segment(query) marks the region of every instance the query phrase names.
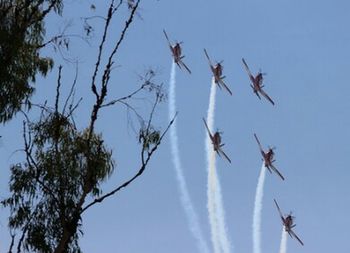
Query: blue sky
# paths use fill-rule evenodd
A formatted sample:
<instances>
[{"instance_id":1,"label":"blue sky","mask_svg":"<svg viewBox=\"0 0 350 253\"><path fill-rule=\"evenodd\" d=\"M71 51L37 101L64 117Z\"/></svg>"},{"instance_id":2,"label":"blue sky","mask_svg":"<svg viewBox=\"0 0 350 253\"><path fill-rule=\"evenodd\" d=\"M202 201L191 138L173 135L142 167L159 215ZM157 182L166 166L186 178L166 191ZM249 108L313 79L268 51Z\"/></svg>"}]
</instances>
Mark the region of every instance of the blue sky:
<instances>
[{"instance_id":1,"label":"blue sky","mask_svg":"<svg viewBox=\"0 0 350 253\"><path fill-rule=\"evenodd\" d=\"M281 223L272 200L277 198L285 214L292 210L297 219L296 231L306 245L302 247L295 241L288 241L288 252L313 253L350 252L348 243L350 220L346 218L350 210L349 193L350 112L348 70L350 63L349 2L344 0L301 0L189 1L183 0L173 1L142 1L140 12L143 18L135 20L116 61L122 67L114 69L109 98L122 96L137 87L137 74L152 66L156 67L158 81L168 85L171 63L171 56L161 29L165 29L172 40L183 41L184 60L194 74L177 71L177 103L179 114L177 123L181 158L189 188L208 242L210 238L206 207L206 184L205 131L201 118L207 114L211 74L203 52L205 47L213 60L223 61L227 83L233 92L233 97L219 90L217 94L216 120L215 125L224 132L225 152L232 158L232 165L218 158L217 166L221 182L229 238L234 246L232 252L252 252L251 228L255 190L261 164L261 158L253 136L256 131L264 146L276 146L276 165L287 179L283 183L276 175L267 175L262 218L262 252L278 252L281 232ZM167 137L143 176L120 194L87 212L83 218L85 234L81 240L83 252L139 252L154 253L197 252L196 244L187 226L186 218L180 204L173 166L171 162L169 141ZM114 175L105 186L106 191L133 174L138 166L136 139L128 127L124 108L114 107L103 112L97 128L103 132L118 164ZM77 95L85 98L77 116L78 125L85 126L93 98L88 87L101 31L97 28L91 48L77 40L72 42L72 53L80 59ZM1 128L2 142L0 153L0 197L6 197L9 165L20 161L21 154L12 152L21 147L21 116ZM107 7L106 3L81 0L71 0L66 3L64 19L73 21L72 32L81 32L80 17L95 14L88 9L91 2L97 6L96 14L105 15ZM265 100L259 101L249 86L249 80L240 62L243 56L253 72L262 71L268 73L265 77L266 92L277 102L274 107ZM57 71L57 67L47 79L39 79L35 101L53 97ZM6 210L0 210L0 253L8 249L9 239L6 229ZM109 47L118 35L127 11L125 6L113 23ZM59 30L61 19L51 16L47 23L48 36ZM157 113L157 122L165 127L167 120L167 107L165 103ZM64 81L71 82L74 74L71 65L63 68ZM63 60L57 55L57 63Z\"/></svg>"}]
</instances>

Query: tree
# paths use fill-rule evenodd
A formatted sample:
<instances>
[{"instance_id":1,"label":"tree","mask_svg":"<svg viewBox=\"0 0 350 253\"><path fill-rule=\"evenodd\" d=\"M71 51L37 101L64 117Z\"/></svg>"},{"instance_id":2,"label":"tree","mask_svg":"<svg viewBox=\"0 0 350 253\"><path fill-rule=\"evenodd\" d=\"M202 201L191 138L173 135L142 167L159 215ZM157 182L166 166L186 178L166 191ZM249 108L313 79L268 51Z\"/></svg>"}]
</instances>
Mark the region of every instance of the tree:
<instances>
[{"instance_id":1,"label":"tree","mask_svg":"<svg viewBox=\"0 0 350 253\"><path fill-rule=\"evenodd\" d=\"M53 59L41 56L39 51L42 46L43 40L45 34L44 19L50 12L54 11L60 15L63 7L61 0L0 0L0 58L2 62L0 66L0 122L4 123L11 119L22 107L23 104L27 104L34 91L34 87L31 84L35 82L35 78L38 72L45 76L53 66Z\"/></svg>"},{"instance_id":2,"label":"tree","mask_svg":"<svg viewBox=\"0 0 350 253\"><path fill-rule=\"evenodd\" d=\"M69 94L61 107L60 89L61 85L62 68L60 65L57 83L55 105L50 107L46 104L39 104L33 105L40 109L40 118L36 121L31 121L29 116L23 112L26 119L23 123L23 132L25 161L12 166L11 171L10 188L11 196L0 202L5 207L10 208L9 226L12 236L12 241L9 252L13 251L17 239L17 253L23 250L31 252L80 252L78 239L83 230L81 216L83 212L107 199L126 187L141 175L145 170L152 156L159 146L173 121L169 123L163 132L153 125L155 111L158 106L165 98L162 87L153 81L156 72L150 70L142 77L140 86L128 95L110 101L106 101L113 65L113 61L133 20L140 0L134 2L119 38L105 60L107 64L102 68L102 56L104 52L112 17L124 2L111 0L105 20L104 29L98 51L98 55L91 79L91 91L96 101L92 104L90 120L87 126L79 130L74 123L74 111L78 108L80 101L74 102L73 95L77 78L73 83ZM139 125L138 137L140 145L140 165L134 176L109 192L103 194L101 185L114 171L115 163L112 157L112 151L105 145L102 133L96 132L95 127L97 121L104 108L116 105L123 105L138 119ZM151 93L154 98L148 116L144 117L132 104L131 99L141 93ZM20 231L20 236L16 239L15 233ZM96 80L100 73L101 81Z\"/></svg>"}]
</instances>

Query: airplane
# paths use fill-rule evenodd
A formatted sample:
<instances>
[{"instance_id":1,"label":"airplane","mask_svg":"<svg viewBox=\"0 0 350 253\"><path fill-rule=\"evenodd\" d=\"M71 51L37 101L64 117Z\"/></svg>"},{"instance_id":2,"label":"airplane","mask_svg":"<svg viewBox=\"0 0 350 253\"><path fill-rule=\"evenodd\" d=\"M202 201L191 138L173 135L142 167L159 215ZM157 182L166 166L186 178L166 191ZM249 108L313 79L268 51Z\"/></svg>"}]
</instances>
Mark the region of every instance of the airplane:
<instances>
[{"instance_id":1,"label":"airplane","mask_svg":"<svg viewBox=\"0 0 350 253\"><path fill-rule=\"evenodd\" d=\"M204 123L207 130L210 138L212 142L214 150L221 158L221 155L225 157L228 161L230 164L231 162L230 158L226 155L222 149L222 147L226 144L221 144L221 136L219 131L217 131L212 135L204 118L203 119Z\"/></svg>"},{"instance_id":2,"label":"airplane","mask_svg":"<svg viewBox=\"0 0 350 253\"><path fill-rule=\"evenodd\" d=\"M257 96L260 100L261 99L260 94L263 96L273 105L275 104L274 102L262 88L264 87L263 82L263 76L264 74L259 71L258 74L254 77L251 72L246 62L245 61L243 57L242 60L242 61L250 79L252 83L250 86L251 86L254 92Z\"/></svg>"},{"instance_id":3,"label":"airplane","mask_svg":"<svg viewBox=\"0 0 350 253\"><path fill-rule=\"evenodd\" d=\"M174 46L171 44L167 34L165 30L163 30L165 36L168 42L170 50L171 50L175 62L179 67L180 69L184 68L189 72L187 73L191 74L191 71L185 64L182 60L185 56L182 56L181 48L180 44L182 44L182 42L176 42Z\"/></svg>"},{"instance_id":4,"label":"airplane","mask_svg":"<svg viewBox=\"0 0 350 253\"><path fill-rule=\"evenodd\" d=\"M230 89L228 87L223 80L226 77L222 75L223 69L222 62L217 63L215 66L212 63L206 50L205 48L204 50L206 57L208 60L210 67L215 79L215 83L219 86L220 90L222 87L220 86L222 86L228 91L231 96L232 94L232 93Z\"/></svg>"},{"instance_id":5,"label":"airplane","mask_svg":"<svg viewBox=\"0 0 350 253\"><path fill-rule=\"evenodd\" d=\"M304 244L301 240L295 233L292 229L297 225L293 223L295 222L294 221L295 217L290 214L284 217L279 206L276 200L274 198L274 201L279 213L286 232L290 235L291 238L296 238L299 242L301 245L305 245Z\"/></svg>"},{"instance_id":6,"label":"airplane","mask_svg":"<svg viewBox=\"0 0 350 253\"><path fill-rule=\"evenodd\" d=\"M265 167L269 170L270 174L273 171L278 174L279 177L283 180L284 180L284 177L282 175L273 164L274 160L274 154L275 154L273 150L275 148L269 148L267 152L265 153L259 140L256 134L254 132L254 136L259 146L259 148L265 164Z\"/></svg>"}]
</instances>

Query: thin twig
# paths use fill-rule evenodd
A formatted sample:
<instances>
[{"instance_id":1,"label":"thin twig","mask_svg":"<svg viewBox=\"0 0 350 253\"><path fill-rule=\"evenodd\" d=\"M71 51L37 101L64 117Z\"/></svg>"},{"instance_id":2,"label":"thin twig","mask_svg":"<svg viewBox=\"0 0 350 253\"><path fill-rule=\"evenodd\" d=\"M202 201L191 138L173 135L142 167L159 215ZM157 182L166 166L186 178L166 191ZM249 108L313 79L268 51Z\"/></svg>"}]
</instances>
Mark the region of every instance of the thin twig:
<instances>
[{"instance_id":1,"label":"thin twig","mask_svg":"<svg viewBox=\"0 0 350 253\"><path fill-rule=\"evenodd\" d=\"M70 91L66 99L63 109L62 114L65 115L65 112L68 102L73 95L73 94L75 90L76 82L77 84L78 72L79 68L78 67L78 63L76 63L75 76L72 84L71 87ZM74 101L71 101L71 105L73 102Z\"/></svg>"},{"instance_id":2,"label":"thin twig","mask_svg":"<svg viewBox=\"0 0 350 253\"><path fill-rule=\"evenodd\" d=\"M101 105L101 108L110 106L115 104L116 103L120 102L124 100L130 99L131 98L142 90L144 89L144 85L143 84L140 88L128 95L111 101L105 104Z\"/></svg>"}]
</instances>

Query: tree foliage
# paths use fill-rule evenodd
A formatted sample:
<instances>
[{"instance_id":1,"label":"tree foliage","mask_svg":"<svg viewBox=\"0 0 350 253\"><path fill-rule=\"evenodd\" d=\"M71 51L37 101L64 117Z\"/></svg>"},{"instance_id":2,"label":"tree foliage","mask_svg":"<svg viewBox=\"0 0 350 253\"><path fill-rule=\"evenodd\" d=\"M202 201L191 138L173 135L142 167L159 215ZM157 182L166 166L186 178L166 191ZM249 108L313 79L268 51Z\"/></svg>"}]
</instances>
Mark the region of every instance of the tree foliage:
<instances>
[{"instance_id":1,"label":"tree foliage","mask_svg":"<svg viewBox=\"0 0 350 253\"><path fill-rule=\"evenodd\" d=\"M1 61L0 68L0 122L4 123L9 120L21 109L22 105L28 101L34 91L33 83L35 82L35 78L38 73L46 75L53 66L53 59L40 56L40 50L45 34L44 19L52 10L60 14L63 6L61 0L0 0L0 57Z\"/></svg>"},{"instance_id":2,"label":"tree foliage","mask_svg":"<svg viewBox=\"0 0 350 253\"><path fill-rule=\"evenodd\" d=\"M173 119L162 132L153 125L155 110L165 98L162 86L154 82L155 72L151 70L141 77L141 83L139 87L128 95L107 101L108 89L115 59L117 54L136 13L140 0L134 1L132 6L127 5L130 11L119 37L108 54L106 47L111 20L113 16L124 2L111 0L105 19L104 27L94 69L91 75L91 83L90 88L94 98L94 102L90 109L90 119L87 125L78 129L75 124L74 113L79 106L80 100L75 104L74 100L75 86L77 82L77 75L62 109L60 109L60 94L62 69L60 65L57 83L55 104L51 108L46 104L31 104L40 110L40 116L38 120L32 121L28 115L23 112L26 119L23 123L23 133L25 161L11 166L10 189L10 196L1 201L1 205L10 209L9 226L12 238L9 253L14 249L16 240L18 252L53 252L57 253L80 252L79 239L83 232L82 214L90 208L97 205L126 187L143 174L151 158L173 122ZM121 105L136 118L139 125L139 130L135 131L140 143L140 163L132 177L119 185L115 185L111 190L105 193L102 190L102 184L114 171L115 163L112 157L112 150L105 145L102 133L96 131L96 123L104 109L116 105ZM152 95L153 99L150 110L145 116L135 108L132 102L134 97L141 94ZM46 10L41 9L42 15L51 8L55 8L59 13L61 6L59 1L38 1L33 2L40 4L47 2L48 6ZM42 41L43 23L41 23L37 34L40 39L34 43L37 47ZM25 60L23 54L21 59L23 66L27 68ZM11 117L7 114L1 118L5 121ZM36 68L46 73L48 69ZM20 109L20 102L18 109L13 109L12 113ZM9 74L7 69L3 69L4 73ZM26 93L27 98L32 93Z\"/></svg>"},{"instance_id":3,"label":"tree foliage","mask_svg":"<svg viewBox=\"0 0 350 253\"><path fill-rule=\"evenodd\" d=\"M77 243L78 235L77 230L80 226L80 215L77 205L82 196L87 192L96 197L101 193L100 183L113 173L114 164L111 151L103 144L102 134L94 134L88 140L88 130L79 131L75 129L74 124L65 116L56 112L45 112L39 122L29 124L25 129L25 144L26 162L14 165L11 169L10 189L12 196L2 202L5 206L10 206L11 214L9 225L11 229L20 229L25 232L24 247L27 251L44 252L53 252L62 236L64 229L72 231L71 243L66 252L77 252L79 248Z\"/></svg>"}]
</instances>

